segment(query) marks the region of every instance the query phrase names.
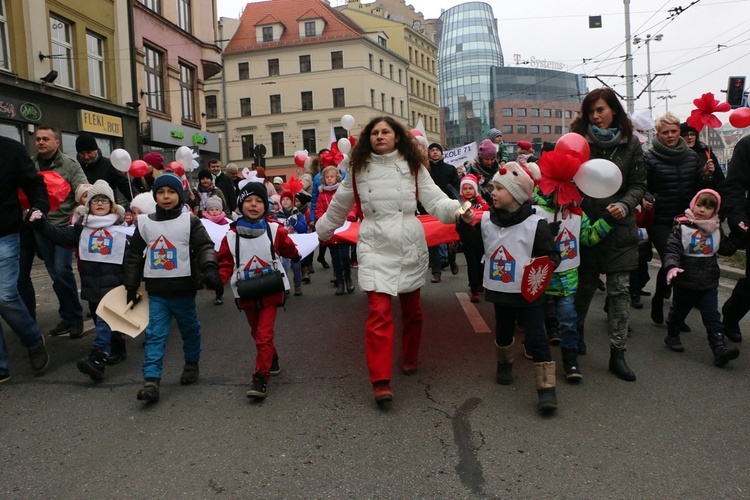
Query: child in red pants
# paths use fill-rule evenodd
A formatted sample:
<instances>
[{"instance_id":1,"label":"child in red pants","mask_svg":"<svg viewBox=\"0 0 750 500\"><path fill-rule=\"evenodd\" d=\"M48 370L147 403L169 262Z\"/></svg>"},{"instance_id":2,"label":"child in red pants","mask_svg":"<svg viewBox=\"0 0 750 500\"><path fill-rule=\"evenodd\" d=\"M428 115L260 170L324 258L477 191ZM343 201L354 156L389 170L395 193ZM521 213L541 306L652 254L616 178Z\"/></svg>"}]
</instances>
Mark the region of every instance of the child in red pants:
<instances>
[{"instance_id":1,"label":"child in red pants","mask_svg":"<svg viewBox=\"0 0 750 500\"><path fill-rule=\"evenodd\" d=\"M230 229L222 241L218 254L220 274L224 283L229 281L239 309L245 312L257 349L256 364L251 387L247 394L248 398L259 399L265 398L270 375L279 373L278 355L273 342L274 336L274 325L278 307L284 305L285 291L275 292L256 300L244 300L240 298L237 288L237 280L249 280L272 272L276 269L284 273L279 256L298 262L301 257L294 243L281 225L266 218L268 207L268 194L264 185L256 182L249 182L241 186L237 201L242 217L230 225ZM285 274L283 278L285 288L289 290L289 284Z\"/></svg>"}]
</instances>

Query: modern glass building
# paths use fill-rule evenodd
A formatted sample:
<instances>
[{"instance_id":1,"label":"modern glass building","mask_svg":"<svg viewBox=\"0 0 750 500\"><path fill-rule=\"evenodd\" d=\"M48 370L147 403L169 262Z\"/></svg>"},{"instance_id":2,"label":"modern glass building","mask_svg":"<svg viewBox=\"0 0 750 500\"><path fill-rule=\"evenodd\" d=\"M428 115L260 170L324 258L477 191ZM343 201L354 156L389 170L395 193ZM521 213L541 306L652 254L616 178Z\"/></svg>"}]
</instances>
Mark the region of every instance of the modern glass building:
<instances>
[{"instance_id":1,"label":"modern glass building","mask_svg":"<svg viewBox=\"0 0 750 500\"><path fill-rule=\"evenodd\" d=\"M497 23L490 5L483 2L467 2L445 11L440 17L440 28L438 36L438 78L441 113L441 121L444 128L445 146L451 148L485 138L491 126L491 68L495 66L503 66L503 57L498 34Z\"/></svg>"}]
</instances>

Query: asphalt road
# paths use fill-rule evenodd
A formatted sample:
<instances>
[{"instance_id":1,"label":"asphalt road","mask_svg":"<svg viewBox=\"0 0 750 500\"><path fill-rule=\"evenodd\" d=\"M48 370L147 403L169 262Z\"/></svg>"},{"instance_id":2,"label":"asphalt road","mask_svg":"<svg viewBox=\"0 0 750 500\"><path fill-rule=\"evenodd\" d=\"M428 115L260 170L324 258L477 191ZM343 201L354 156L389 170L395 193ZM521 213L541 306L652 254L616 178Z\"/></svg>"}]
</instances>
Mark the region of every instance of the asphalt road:
<instances>
[{"instance_id":1,"label":"asphalt road","mask_svg":"<svg viewBox=\"0 0 750 500\"><path fill-rule=\"evenodd\" d=\"M597 293L587 324L588 355L580 359L584 381L575 387L558 378L559 411L553 418L537 416L532 364L518 354L514 370L517 379L513 386L497 386L492 333L476 333L455 294L467 292L464 266L459 276L444 274L442 284L426 284L423 293L425 328L419 373L409 377L393 371L394 402L384 411L373 402L364 359L363 334L366 300L361 292L336 298L327 273L317 263L312 285L305 285L303 297L290 297L285 310L279 310L276 339L283 373L271 380L267 400L255 404L245 397L256 353L243 315L230 303L214 307L212 292L200 292L198 298L203 337L200 380L196 385L180 387L181 343L175 328L169 343L160 401L150 407L136 400L142 355L140 338L129 342L129 359L107 369L104 382L95 384L76 370L75 361L88 353L90 339L47 338L53 361L44 376L34 377L18 339L4 327L12 358L12 379L0 387L0 497L9 498L447 498L750 498L748 410L750 352L723 369L715 368L697 312L687 319L694 332L682 335L686 353L670 353L662 343L666 327L652 324L647 309L633 312L627 361L639 377L635 384L621 381L607 371L608 349L602 293ZM56 302L43 268L36 267L34 276L40 301L38 322L45 332L57 323ZM476 309L490 329L495 326L491 304L483 302ZM722 279L721 302L728 297L733 281ZM750 318L741 325L750 335Z\"/></svg>"}]
</instances>

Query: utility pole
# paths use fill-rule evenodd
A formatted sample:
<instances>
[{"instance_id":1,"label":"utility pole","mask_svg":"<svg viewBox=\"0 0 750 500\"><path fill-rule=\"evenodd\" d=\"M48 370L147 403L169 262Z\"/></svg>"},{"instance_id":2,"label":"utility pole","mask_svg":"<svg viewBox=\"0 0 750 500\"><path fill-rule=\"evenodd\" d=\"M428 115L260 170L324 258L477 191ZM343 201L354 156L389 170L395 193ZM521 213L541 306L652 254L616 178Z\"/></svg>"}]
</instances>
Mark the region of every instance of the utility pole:
<instances>
[{"instance_id":1,"label":"utility pole","mask_svg":"<svg viewBox=\"0 0 750 500\"><path fill-rule=\"evenodd\" d=\"M633 69L633 59L631 47L630 5L630 0L624 0L625 20L625 27L626 65L626 98L627 112L632 115L634 111Z\"/></svg>"},{"instance_id":2,"label":"utility pole","mask_svg":"<svg viewBox=\"0 0 750 500\"><path fill-rule=\"evenodd\" d=\"M647 76L648 82L647 86L648 98L648 108L651 113L653 108L652 103L652 87L651 68L650 45L650 41L661 41L664 35L658 34L652 38L650 34L646 34L645 40L637 37L633 39L633 44L640 45L642 41L646 45L647 55Z\"/></svg>"}]
</instances>

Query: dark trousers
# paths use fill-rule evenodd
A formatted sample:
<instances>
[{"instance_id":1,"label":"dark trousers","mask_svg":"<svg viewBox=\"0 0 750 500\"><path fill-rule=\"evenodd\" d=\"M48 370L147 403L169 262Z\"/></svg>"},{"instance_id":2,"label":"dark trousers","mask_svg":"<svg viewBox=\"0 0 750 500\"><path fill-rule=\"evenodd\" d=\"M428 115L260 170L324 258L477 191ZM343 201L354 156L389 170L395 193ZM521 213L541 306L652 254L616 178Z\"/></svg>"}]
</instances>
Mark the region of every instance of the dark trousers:
<instances>
[{"instance_id":1,"label":"dark trousers","mask_svg":"<svg viewBox=\"0 0 750 500\"><path fill-rule=\"evenodd\" d=\"M666 274L663 265L665 254L666 241L672 230L672 224L664 224L654 223L652 227L648 229L649 238L659 255L662 265L657 274L655 292L652 300L663 300L669 287L666 282Z\"/></svg>"},{"instance_id":2,"label":"dark trousers","mask_svg":"<svg viewBox=\"0 0 750 500\"><path fill-rule=\"evenodd\" d=\"M675 327L682 324L691 310L695 308L700 311L702 320L709 337L723 332L723 326L718 308L718 289L702 290L691 290L680 287L674 287L674 296L667 320L667 325L671 327Z\"/></svg>"},{"instance_id":3,"label":"dark trousers","mask_svg":"<svg viewBox=\"0 0 750 500\"><path fill-rule=\"evenodd\" d=\"M542 303L519 307L515 306L508 306L494 303L496 326L496 344L500 347L510 346L513 341L516 321L525 328L525 343L526 351L532 355L534 363L547 362L552 360L544 325L544 308Z\"/></svg>"}]
</instances>

